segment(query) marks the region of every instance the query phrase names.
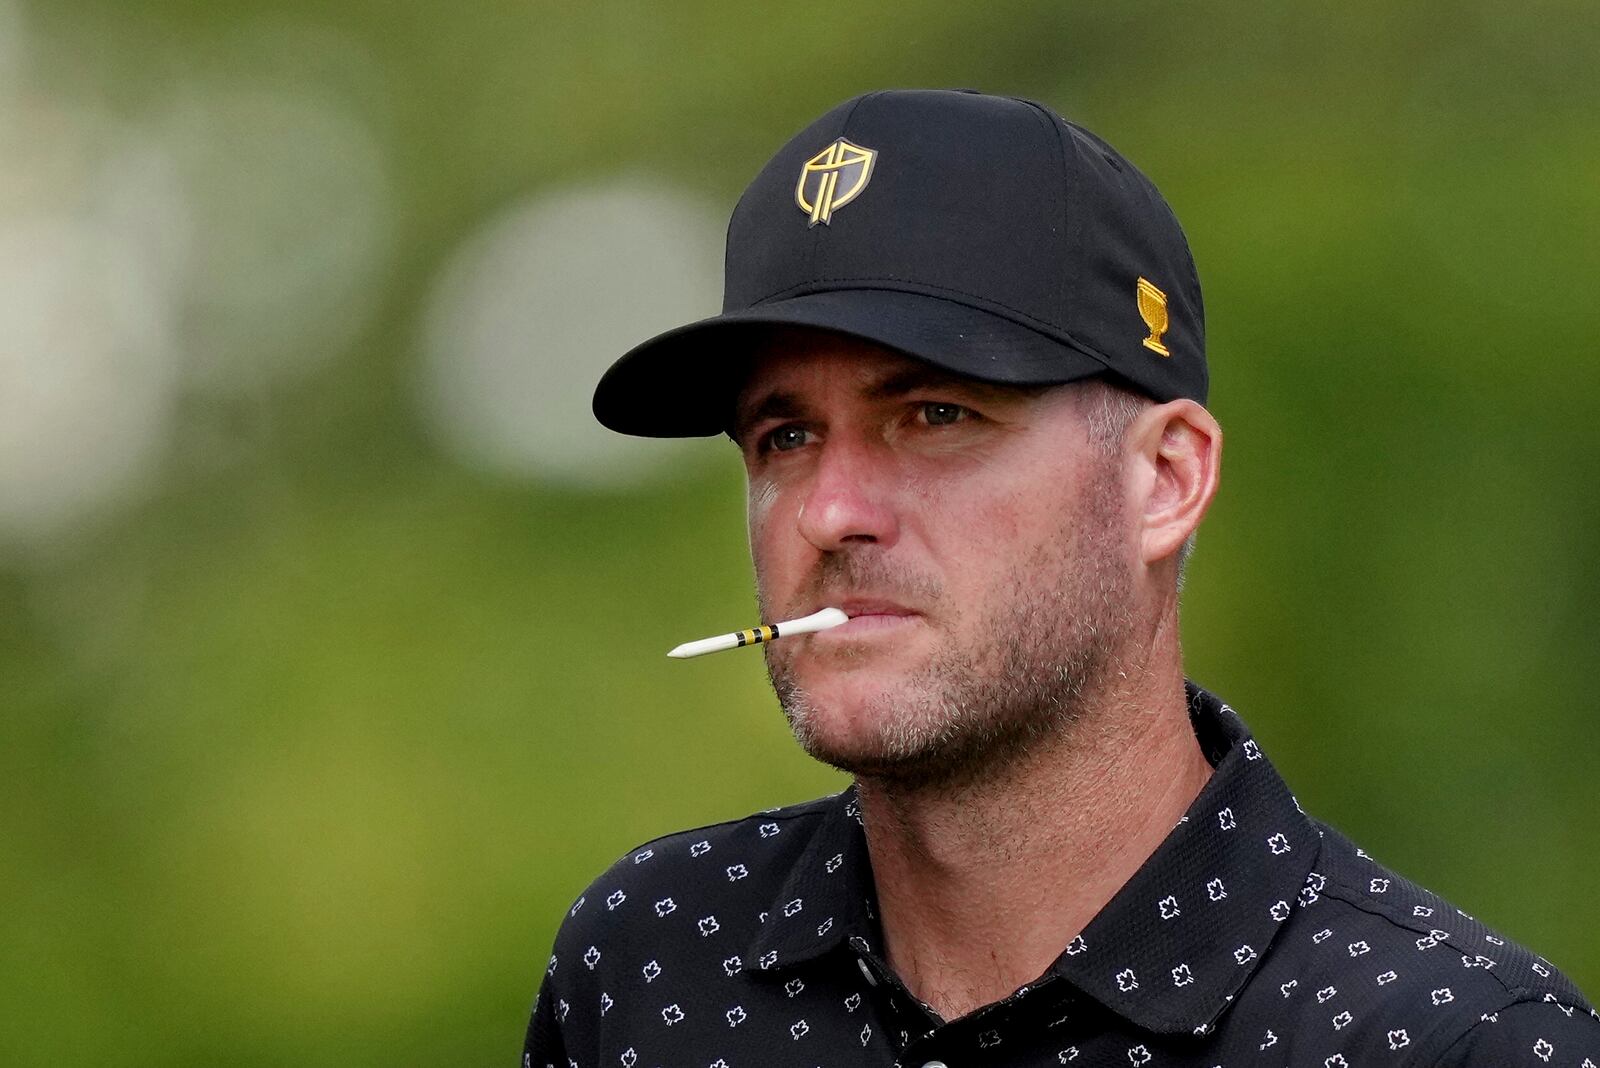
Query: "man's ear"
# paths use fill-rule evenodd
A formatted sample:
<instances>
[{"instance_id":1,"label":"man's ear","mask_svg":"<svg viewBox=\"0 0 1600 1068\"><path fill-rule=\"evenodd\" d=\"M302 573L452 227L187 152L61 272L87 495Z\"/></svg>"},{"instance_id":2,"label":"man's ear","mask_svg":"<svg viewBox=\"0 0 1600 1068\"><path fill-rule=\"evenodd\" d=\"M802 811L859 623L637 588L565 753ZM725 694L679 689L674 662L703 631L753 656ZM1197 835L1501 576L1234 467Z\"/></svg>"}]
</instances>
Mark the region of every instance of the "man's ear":
<instances>
[{"instance_id":1,"label":"man's ear","mask_svg":"<svg viewBox=\"0 0 1600 1068\"><path fill-rule=\"evenodd\" d=\"M1181 399L1147 408L1129 428L1126 440L1135 473L1133 489L1141 561L1148 567L1174 556L1188 537L1198 528L1219 486L1222 443L1222 430L1210 412L1193 400Z\"/></svg>"}]
</instances>

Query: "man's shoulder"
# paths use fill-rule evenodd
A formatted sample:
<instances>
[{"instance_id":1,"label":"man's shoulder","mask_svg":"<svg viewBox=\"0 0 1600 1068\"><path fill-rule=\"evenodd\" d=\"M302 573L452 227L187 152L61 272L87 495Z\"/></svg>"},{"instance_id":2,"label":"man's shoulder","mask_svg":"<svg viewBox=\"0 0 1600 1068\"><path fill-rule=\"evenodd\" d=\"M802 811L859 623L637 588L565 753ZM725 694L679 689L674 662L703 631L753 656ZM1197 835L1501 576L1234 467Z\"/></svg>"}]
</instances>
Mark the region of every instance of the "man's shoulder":
<instances>
[{"instance_id":1,"label":"man's shoulder","mask_svg":"<svg viewBox=\"0 0 1600 1068\"><path fill-rule=\"evenodd\" d=\"M1297 920L1282 935L1303 943L1294 954L1307 965L1303 992L1287 981L1277 993L1286 1000L1300 994L1313 998L1336 1029L1358 1021L1379 1028L1391 1049L1421 1046L1442 1064L1486 1063L1487 1050L1501 1051L1509 1063L1550 1064L1543 1055L1556 1046L1579 1047L1600 1066L1600 1016L1586 997L1549 960L1501 934L1446 899L1385 866L1335 830L1319 825L1324 842L1302 895Z\"/></svg>"},{"instance_id":2,"label":"man's shoulder","mask_svg":"<svg viewBox=\"0 0 1600 1068\"><path fill-rule=\"evenodd\" d=\"M677 858L700 859L722 847L737 846L752 838L762 841L775 840L791 826L819 818L840 802L841 795L834 794L787 806L765 809L740 817L662 835L644 842L623 854L602 876L634 871L647 872L657 870L645 866L657 858Z\"/></svg>"},{"instance_id":3,"label":"man's shoulder","mask_svg":"<svg viewBox=\"0 0 1600 1068\"><path fill-rule=\"evenodd\" d=\"M547 966L530 1032L528 1053L542 1062L590 1064L603 1032L642 1034L682 1023L686 1012L701 1020L720 1016L727 1006L708 1016L710 991L727 992L748 968L768 969L777 954L754 949L772 919L785 920L803 910L790 885L799 872L838 871L844 862L835 855L841 822L859 814L850 792L653 838L627 851L588 885L563 916ZM831 838L822 831L831 825L836 833Z\"/></svg>"},{"instance_id":4,"label":"man's shoulder","mask_svg":"<svg viewBox=\"0 0 1600 1068\"><path fill-rule=\"evenodd\" d=\"M1443 975L1477 974L1493 980L1494 986L1510 996L1543 999L1547 994L1561 1003L1591 1007L1578 988L1547 959L1507 937L1443 897L1384 865L1332 828L1321 827L1324 843L1313 885L1321 884L1320 894L1344 905L1353 927L1370 931L1392 948L1410 954L1414 967Z\"/></svg>"},{"instance_id":5,"label":"man's shoulder","mask_svg":"<svg viewBox=\"0 0 1600 1068\"><path fill-rule=\"evenodd\" d=\"M589 884L568 909L557 938L557 957L565 947L598 942L602 934L613 941L620 932L650 928L681 910L698 911L734 899L751 905L752 917L718 919L710 914L690 918L704 925L765 920L752 910L753 904L768 901L780 890L791 868L810 841L810 828L841 801L841 795L830 796L660 836L630 849ZM672 923L662 925L663 930L676 929L678 916Z\"/></svg>"}]
</instances>

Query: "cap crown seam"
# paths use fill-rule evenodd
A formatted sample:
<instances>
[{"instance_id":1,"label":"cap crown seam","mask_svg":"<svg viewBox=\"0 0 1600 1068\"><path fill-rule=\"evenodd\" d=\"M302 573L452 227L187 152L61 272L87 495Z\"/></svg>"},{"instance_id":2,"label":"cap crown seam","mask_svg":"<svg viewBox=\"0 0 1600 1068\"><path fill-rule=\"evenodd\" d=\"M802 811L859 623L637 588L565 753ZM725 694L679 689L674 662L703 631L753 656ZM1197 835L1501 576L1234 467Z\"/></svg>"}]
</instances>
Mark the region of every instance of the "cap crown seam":
<instances>
[{"instance_id":1,"label":"cap crown seam","mask_svg":"<svg viewBox=\"0 0 1600 1068\"><path fill-rule=\"evenodd\" d=\"M1057 282L1059 289L1056 295L1056 304L1069 313L1073 304L1070 295L1077 290L1078 278L1068 276L1078 262L1078 257L1072 255L1078 243L1078 234L1074 229L1067 191L1069 180L1069 171L1074 169L1062 135L1061 122L1041 104L1028 100L1037 117L1046 123L1053 133L1060 166L1060 183L1055 191L1060 197L1059 209L1062 227L1060 241L1062 257Z\"/></svg>"}]
</instances>

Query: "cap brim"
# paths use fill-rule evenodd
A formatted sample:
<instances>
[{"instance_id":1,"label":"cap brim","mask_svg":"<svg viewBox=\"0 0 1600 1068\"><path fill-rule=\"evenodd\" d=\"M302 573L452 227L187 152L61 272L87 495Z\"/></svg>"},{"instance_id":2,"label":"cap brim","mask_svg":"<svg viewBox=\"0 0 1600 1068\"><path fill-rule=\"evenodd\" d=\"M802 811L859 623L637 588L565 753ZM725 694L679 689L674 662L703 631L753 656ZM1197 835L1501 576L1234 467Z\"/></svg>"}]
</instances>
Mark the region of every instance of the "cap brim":
<instances>
[{"instance_id":1,"label":"cap brim","mask_svg":"<svg viewBox=\"0 0 1600 1068\"><path fill-rule=\"evenodd\" d=\"M870 341L958 374L994 383L1024 385L1063 383L1108 372L1106 362L1072 343L1004 317L953 300L897 290L851 289L805 294L696 322L660 335L633 348L608 369L597 386L592 405L595 416L605 427L627 434L657 437L707 436L724 432L730 425L734 398L743 383L762 332L773 327L812 327Z\"/></svg>"}]
</instances>

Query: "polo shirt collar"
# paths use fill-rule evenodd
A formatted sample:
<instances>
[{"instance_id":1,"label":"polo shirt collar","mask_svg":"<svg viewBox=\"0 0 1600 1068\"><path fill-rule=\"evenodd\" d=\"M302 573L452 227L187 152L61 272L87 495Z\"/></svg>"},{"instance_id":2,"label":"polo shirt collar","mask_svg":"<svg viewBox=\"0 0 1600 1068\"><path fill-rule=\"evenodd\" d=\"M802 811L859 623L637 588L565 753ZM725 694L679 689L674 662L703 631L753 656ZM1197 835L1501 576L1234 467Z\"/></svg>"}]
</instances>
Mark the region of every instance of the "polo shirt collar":
<instances>
[{"instance_id":1,"label":"polo shirt collar","mask_svg":"<svg viewBox=\"0 0 1600 1068\"><path fill-rule=\"evenodd\" d=\"M1300 902L1315 898L1313 869L1321 838L1233 709L1191 682L1186 688L1191 725L1215 772L1175 829L1047 970L1146 1032L1168 1034L1207 1032L1261 965L1280 928ZM858 803L853 786L825 805L810 842L768 908L765 922L744 959L747 971L781 972L834 950L848 939L857 952L881 952L870 866ZM1176 922L1188 911L1190 922Z\"/></svg>"},{"instance_id":2,"label":"polo shirt collar","mask_svg":"<svg viewBox=\"0 0 1600 1068\"><path fill-rule=\"evenodd\" d=\"M859 801L854 785L829 800L805 849L763 915L762 927L745 954L745 970L758 972L781 971L823 955L850 938L853 948L866 952L880 951L874 890Z\"/></svg>"},{"instance_id":3,"label":"polo shirt collar","mask_svg":"<svg viewBox=\"0 0 1600 1068\"><path fill-rule=\"evenodd\" d=\"M1320 847L1320 836L1233 709L1192 683L1186 686L1191 723L1215 772L1171 833L1050 968L1107 1008L1147 1031L1166 1034L1207 1032L1260 967L1283 924L1299 904Z\"/></svg>"}]
</instances>

